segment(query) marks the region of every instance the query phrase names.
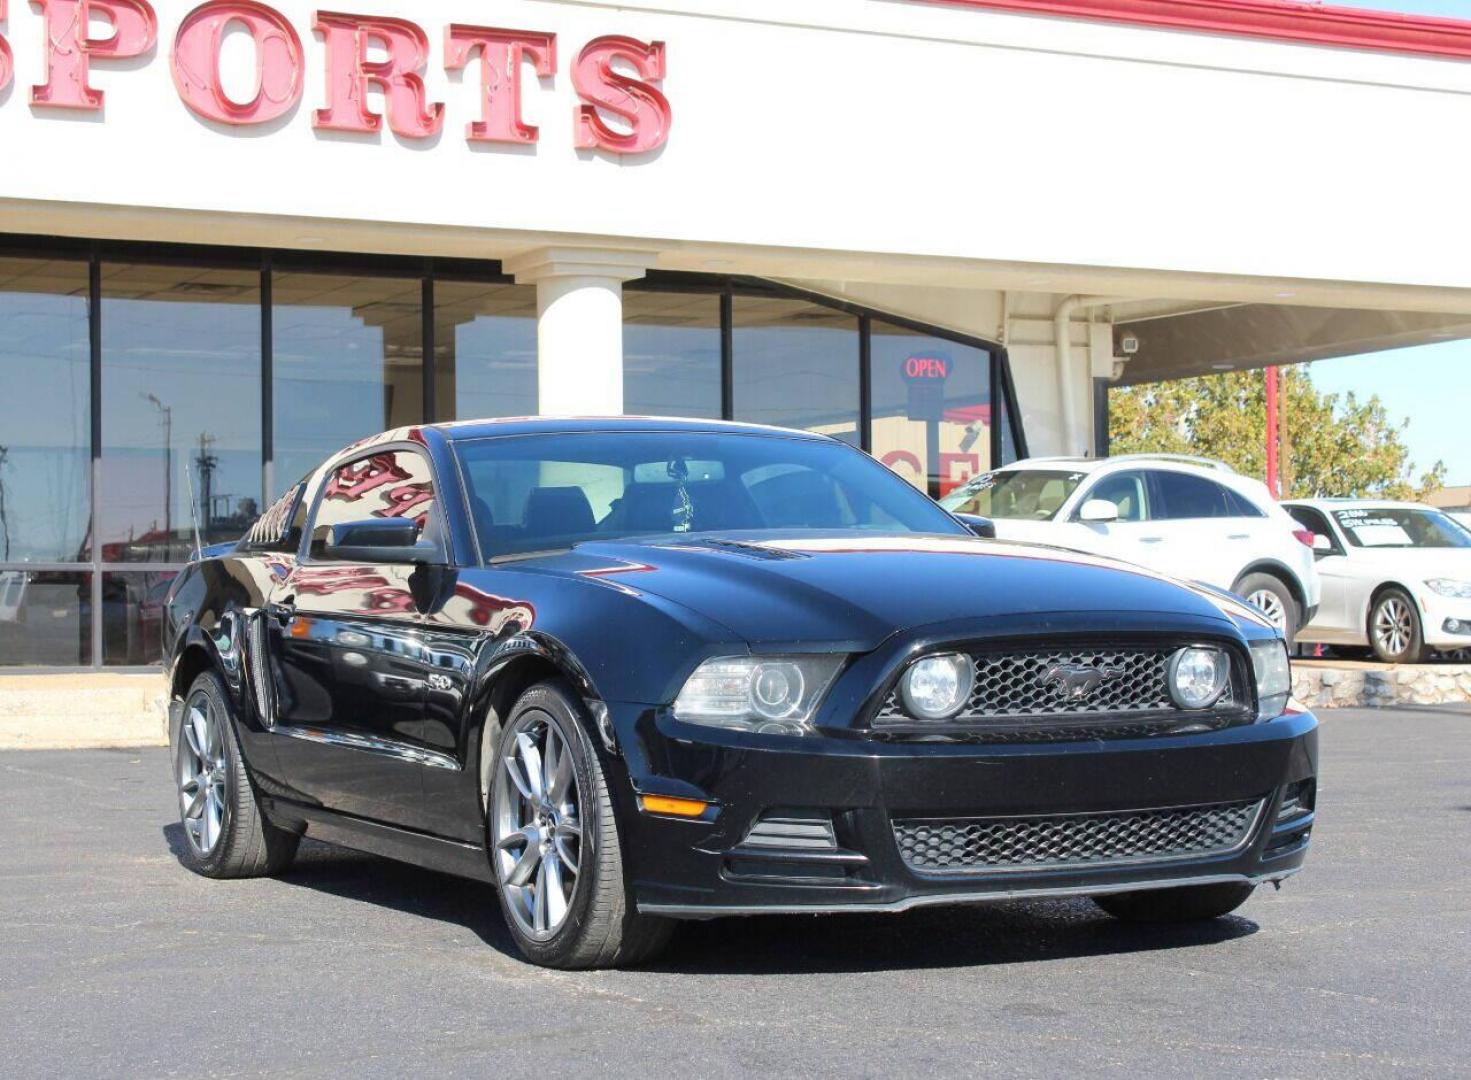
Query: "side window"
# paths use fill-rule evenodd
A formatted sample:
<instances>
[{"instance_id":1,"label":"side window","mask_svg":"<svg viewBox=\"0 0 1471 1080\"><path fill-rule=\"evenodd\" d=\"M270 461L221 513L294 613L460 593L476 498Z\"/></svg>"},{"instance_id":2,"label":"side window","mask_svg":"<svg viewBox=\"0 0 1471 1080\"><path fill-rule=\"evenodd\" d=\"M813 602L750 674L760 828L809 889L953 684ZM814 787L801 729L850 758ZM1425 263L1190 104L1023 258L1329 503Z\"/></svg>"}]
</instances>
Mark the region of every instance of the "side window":
<instances>
[{"instance_id":1,"label":"side window","mask_svg":"<svg viewBox=\"0 0 1471 1080\"><path fill-rule=\"evenodd\" d=\"M440 538L439 513L429 461L419 453L408 450L378 452L340 466L327 478L312 527L311 549L315 554L324 546L333 526L373 518L409 518L419 526L419 536L438 542Z\"/></svg>"},{"instance_id":2,"label":"side window","mask_svg":"<svg viewBox=\"0 0 1471 1080\"><path fill-rule=\"evenodd\" d=\"M1342 550L1325 516L1311 507L1291 506L1285 508L1293 519L1304 528L1315 534L1327 537L1332 543L1335 551Z\"/></svg>"},{"instance_id":3,"label":"side window","mask_svg":"<svg viewBox=\"0 0 1471 1080\"><path fill-rule=\"evenodd\" d=\"M1189 474L1161 470L1152 473L1161 505L1156 507L1153 516L1157 519L1173 520L1217 518L1237 515L1230 497L1234 494L1215 482Z\"/></svg>"},{"instance_id":4,"label":"side window","mask_svg":"<svg viewBox=\"0 0 1471 1080\"><path fill-rule=\"evenodd\" d=\"M1085 494L1084 500L1097 499L1112 503L1118 510L1118 522L1140 522L1150 518L1147 496L1147 487L1143 473L1129 472L1106 477Z\"/></svg>"},{"instance_id":5,"label":"side window","mask_svg":"<svg viewBox=\"0 0 1471 1080\"><path fill-rule=\"evenodd\" d=\"M1222 488L1226 496L1229 516L1253 518L1265 518L1266 514L1261 509L1239 493L1228 488Z\"/></svg>"}]
</instances>

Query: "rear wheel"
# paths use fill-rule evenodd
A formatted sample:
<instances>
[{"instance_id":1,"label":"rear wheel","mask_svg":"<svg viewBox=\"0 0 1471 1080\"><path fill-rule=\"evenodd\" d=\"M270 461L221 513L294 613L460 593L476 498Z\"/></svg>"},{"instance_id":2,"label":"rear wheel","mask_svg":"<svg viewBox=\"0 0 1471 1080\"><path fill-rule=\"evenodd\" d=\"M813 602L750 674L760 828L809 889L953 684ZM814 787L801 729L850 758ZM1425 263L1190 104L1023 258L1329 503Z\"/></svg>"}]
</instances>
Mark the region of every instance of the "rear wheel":
<instances>
[{"instance_id":1,"label":"rear wheel","mask_svg":"<svg viewBox=\"0 0 1471 1080\"><path fill-rule=\"evenodd\" d=\"M1288 586L1278 577L1265 573L1252 573L1243 578L1238 584L1234 591L1260 610L1283 634L1289 646L1293 644L1299 628L1299 614L1296 602Z\"/></svg>"},{"instance_id":2,"label":"rear wheel","mask_svg":"<svg viewBox=\"0 0 1471 1080\"><path fill-rule=\"evenodd\" d=\"M1376 657L1385 663L1418 663L1423 659L1425 651L1420 620L1413 600L1403 591L1397 588L1385 589L1376 599L1371 609L1368 626L1370 643Z\"/></svg>"},{"instance_id":3,"label":"rear wheel","mask_svg":"<svg viewBox=\"0 0 1471 1080\"><path fill-rule=\"evenodd\" d=\"M1212 920L1235 911L1253 894L1255 886L1243 883L1216 884L1099 895L1092 899L1105 912L1124 921L1144 923L1176 923Z\"/></svg>"},{"instance_id":4,"label":"rear wheel","mask_svg":"<svg viewBox=\"0 0 1471 1080\"><path fill-rule=\"evenodd\" d=\"M672 922L638 914L625 880L618 827L603 770L586 732L580 704L556 682L534 685L518 701L499 736L489 786L488 829L498 893L509 928L521 951L535 964L566 969L629 965L651 958L671 937Z\"/></svg>"},{"instance_id":5,"label":"rear wheel","mask_svg":"<svg viewBox=\"0 0 1471 1080\"><path fill-rule=\"evenodd\" d=\"M278 828L265 818L256 801L254 785L239 746L227 694L217 674L206 671L193 682L185 698L183 716L175 739L174 756L181 822L185 836L183 862L194 872L213 878L241 878L271 875L285 868L295 856L299 836Z\"/></svg>"}]
</instances>

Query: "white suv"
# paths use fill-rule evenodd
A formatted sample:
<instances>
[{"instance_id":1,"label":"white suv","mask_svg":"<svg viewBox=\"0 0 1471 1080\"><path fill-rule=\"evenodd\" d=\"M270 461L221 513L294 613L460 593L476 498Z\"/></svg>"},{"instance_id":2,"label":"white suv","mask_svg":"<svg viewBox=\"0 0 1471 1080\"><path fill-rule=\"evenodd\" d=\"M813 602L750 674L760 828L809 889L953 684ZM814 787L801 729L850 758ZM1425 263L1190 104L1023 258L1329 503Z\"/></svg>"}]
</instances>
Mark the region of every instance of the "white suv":
<instances>
[{"instance_id":1,"label":"white suv","mask_svg":"<svg viewBox=\"0 0 1471 1080\"><path fill-rule=\"evenodd\" d=\"M1036 542L1111 556L1185 579L1198 580L1241 595L1263 610L1291 641L1300 627L1311 621L1319 605L1320 583L1312 548L1313 536L1287 514L1262 484L1209 459L1170 456L1130 455L1103 459L1039 458L1024 460L975 477L940 501L951 512L976 514L993 520L999 538Z\"/></svg>"}]
</instances>

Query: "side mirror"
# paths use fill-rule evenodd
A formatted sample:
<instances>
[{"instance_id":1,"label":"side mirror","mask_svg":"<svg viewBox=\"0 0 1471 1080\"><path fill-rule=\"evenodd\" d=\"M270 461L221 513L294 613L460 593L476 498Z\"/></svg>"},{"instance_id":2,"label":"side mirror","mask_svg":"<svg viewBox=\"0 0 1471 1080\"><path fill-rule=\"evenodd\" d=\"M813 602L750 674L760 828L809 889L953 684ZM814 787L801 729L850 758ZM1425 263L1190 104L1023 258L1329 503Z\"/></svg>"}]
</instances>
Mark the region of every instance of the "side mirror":
<instances>
[{"instance_id":1,"label":"side mirror","mask_svg":"<svg viewBox=\"0 0 1471 1080\"><path fill-rule=\"evenodd\" d=\"M977 536L986 539L995 539L997 535L994 522L990 519L972 514L958 513L954 515Z\"/></svg>"},{"instance_id":2,"label":"side mirror","mask_svg":"<svg viewBox=\"0 0 1471 1080\"><path fill-rule=\"evenodd\" d=\"M1330 554L1334 552L1335 548L1333 542L1329 537L1322 534L1313 534L1312 549L1315 554Z\"/></svg>"},{"instance_id":3,"label":"side mirror","mask_svg":"<svg viewBox=\"0 0 1471 1080\"><path fill-rule=\"evenodd\" d=\"M1104 499L1089 499L1083 503L1078 513L1078 519L1085 523L1106 523L1118 521L1119 516L1118 507L1114 503Z\"/></svg>"},{"instance_id":4,"label":"side mirror","mask_svg":"<svg viewBox=\"0 0 1471 1080\"><path fill-rule=\"evenodd\" d=\"M419 544L419 526L408 518L381 518L334 525L322 554L323 558L340 561L406 564L435 561L438 554L434 544Z\"/></svg>"}]
</instances>

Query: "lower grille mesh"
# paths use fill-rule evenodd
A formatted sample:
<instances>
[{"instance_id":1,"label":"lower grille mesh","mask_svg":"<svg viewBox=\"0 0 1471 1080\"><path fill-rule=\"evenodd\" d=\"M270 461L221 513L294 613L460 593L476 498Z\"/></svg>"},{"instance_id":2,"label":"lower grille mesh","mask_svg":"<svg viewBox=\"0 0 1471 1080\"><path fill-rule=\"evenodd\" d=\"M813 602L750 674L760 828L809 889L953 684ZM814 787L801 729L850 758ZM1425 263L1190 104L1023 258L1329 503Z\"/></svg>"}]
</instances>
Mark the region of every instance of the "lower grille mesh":
<instances>
[{"instance_id":1,"label":"lower grille mesh","mask_svg":"<svg viewBox=\"0 0 1471 1080\"><path fill-rule=\"evenodd\" d=\"M1228 853L1245 845L1261 808L1261 800L1213 805L1113 813L1025 817L895 821L893 827L900 854L910 869L931 873L1044 868L1174 859Z\"/></svg>"}]
</instances>

